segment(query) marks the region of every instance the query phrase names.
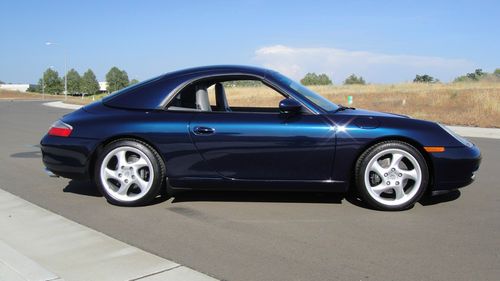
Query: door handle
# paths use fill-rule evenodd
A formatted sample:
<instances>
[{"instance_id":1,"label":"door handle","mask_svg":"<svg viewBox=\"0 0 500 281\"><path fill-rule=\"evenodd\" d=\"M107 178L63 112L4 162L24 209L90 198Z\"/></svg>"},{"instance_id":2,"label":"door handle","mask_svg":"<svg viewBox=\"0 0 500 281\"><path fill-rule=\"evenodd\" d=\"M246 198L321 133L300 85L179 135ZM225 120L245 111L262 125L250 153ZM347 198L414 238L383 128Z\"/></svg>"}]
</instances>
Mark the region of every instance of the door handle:
<instances>
[{"instance_id":1,"label":"door handle","mask_svg":"<svg viewBox=\"0 0 500 281\"><path fill-rule=\"evenodd\" d=\"M215 133L215 129L214 128L204 127L200 127L198 126L193 129L194 134L199 135L210 135Z\"/></svg>"}]
</instances>

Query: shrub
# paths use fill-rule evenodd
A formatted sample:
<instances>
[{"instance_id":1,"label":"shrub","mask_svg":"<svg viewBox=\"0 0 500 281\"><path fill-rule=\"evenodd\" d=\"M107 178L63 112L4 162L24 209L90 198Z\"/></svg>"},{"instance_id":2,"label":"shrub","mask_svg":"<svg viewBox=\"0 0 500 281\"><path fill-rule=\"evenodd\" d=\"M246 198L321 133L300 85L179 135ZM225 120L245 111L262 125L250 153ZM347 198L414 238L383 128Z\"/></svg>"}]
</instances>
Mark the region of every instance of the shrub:
<instances>
[{"instance_id":1,"label":"shrub","mask_svg":"<svg viewBox=\"0 0 500 281\"><path fill-rule=\"evenodd\" d=\"M422 75L416 75L415 79L412 81L415 83L434 83L438 82L438 80L431 76L426 74Z\"/></svg>"},{"instance_id":2,"label":"shrub","mask_svg":"<svg viewBox=\"0 0 500 281\"><path fill-rule=\"evenodd\" d=\"M359 77L354 74L352 74L346 78L344 82L345 85L350 85L354 84L365 85L366 83L363 77L359 76Z\"/></svg>"},{"instance_id":3,"label":"shrub","mask_svg":"<svg viewBox=\"0 0 500 281\"><path fill-rule=\"evenodd\" d=\"M304 78L300 80L301 84L306 85L331 85L332 83L331 79L325 74L324 73L322 74L317 75L316 73L307 73Z\"/></svg>"}]
</instances>

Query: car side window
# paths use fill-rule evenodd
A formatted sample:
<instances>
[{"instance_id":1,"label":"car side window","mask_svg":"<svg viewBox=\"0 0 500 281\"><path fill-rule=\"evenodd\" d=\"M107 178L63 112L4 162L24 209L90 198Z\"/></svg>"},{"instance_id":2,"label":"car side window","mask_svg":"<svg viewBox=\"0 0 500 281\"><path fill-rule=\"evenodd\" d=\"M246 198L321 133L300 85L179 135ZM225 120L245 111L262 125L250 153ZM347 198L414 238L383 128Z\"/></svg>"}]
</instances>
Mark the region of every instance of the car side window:
<instances>
[{"instance_id":1,"label":"car side window","mask_svg":"<svg viewBox=\"0 0 500 281\"><path fill-rule=\"evenodd\" d=\"M258 113L272 113L279 114L279 102L288 97L254 77L241 76L223 77L214 77L192 82L176 94L167 107L167 110L178 111L226 112L231 113L245 112ZM303 113L308 114L309 112L304 108Z\"/></svg>"},{"instance_id":2,"label":"car side window","mask_svg":"<svg viewBox=\"0 0 500 281\"><path fill-rule=\"evenodd\" d=\"M280 93L258 80L231 80L216 82L208 88L209 98L213 111L246 112L259 112L266 113L279 112L279 102L286 97Z\"/></svg>"},{"instance_id":3,"label":"car side window","mask_svg":"<svg viewBox=\"0 0 500 281\"><path fill-rule=\"evenodd\" d=\"M169 104L168 109L167 107L168 110L179 111L200 111L202 110L197 108L196 97L196 92L197 88L196 85L188 85L177 94L172 100Z\"/></svg>"}]
</instances>

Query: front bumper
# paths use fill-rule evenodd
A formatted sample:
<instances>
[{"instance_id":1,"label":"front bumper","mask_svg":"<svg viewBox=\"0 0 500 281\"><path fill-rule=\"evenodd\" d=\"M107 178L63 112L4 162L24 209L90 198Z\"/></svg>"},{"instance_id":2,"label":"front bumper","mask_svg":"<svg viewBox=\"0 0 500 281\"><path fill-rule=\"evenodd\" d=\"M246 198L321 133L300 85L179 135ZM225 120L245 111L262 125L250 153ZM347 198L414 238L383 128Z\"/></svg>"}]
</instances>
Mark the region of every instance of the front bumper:
<instances>
[{"instance_id":1,"label":"front bumper","mask_svg":"<svg viewBox=\"0 0 500 281\"><path fill-rule=\"evenodd\" d=\"M92 139L77 138L67 137L68 138L45 135L40 144L42 155L42 160L47 170L55 175L67 178L76 179L88 179L90 174L89 166L91 155L97 145L97 141Z\"/></svg>"},{"instance_id":2,"label":"front bumper","mask_svg":"<svg viewBox=\"0 0 500 281\"><path fill-rule=\"evenodd\" d=\"M481 162L481 154L479 148L474 145L471 147L456 147L446 148L446 151L442 153L434 153L430 154L433 163L434 173L434 178L432 190L434 191L439 190L447 190L454 189L466 186L470 184L474 181Z\"/></svg>"}]
</instances>

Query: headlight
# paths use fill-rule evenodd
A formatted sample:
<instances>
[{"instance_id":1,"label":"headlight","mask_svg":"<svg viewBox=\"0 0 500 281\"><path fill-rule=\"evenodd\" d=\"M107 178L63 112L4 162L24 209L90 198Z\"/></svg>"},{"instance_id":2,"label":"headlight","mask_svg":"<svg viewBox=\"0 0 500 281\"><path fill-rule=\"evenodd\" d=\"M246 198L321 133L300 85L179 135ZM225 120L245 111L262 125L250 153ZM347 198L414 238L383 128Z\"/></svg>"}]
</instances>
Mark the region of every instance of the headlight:
<instances>
[{"instance_id":1,"label":"headlight","mask_svg":"<svg viewBox=\"0 0 500 281\"><path fill-rule=\"evenodd\" d=\"M464 138L460 136L454 132L449 128L446 126L439 123L437 123L439 126L452 136L457 140L463 144L464 145L468 147L472 147L473 145L471 142Z\"/></svg>"}]
</instances>

